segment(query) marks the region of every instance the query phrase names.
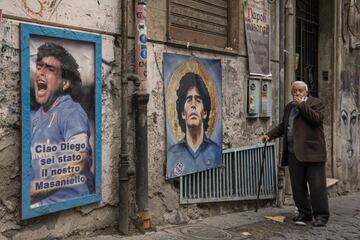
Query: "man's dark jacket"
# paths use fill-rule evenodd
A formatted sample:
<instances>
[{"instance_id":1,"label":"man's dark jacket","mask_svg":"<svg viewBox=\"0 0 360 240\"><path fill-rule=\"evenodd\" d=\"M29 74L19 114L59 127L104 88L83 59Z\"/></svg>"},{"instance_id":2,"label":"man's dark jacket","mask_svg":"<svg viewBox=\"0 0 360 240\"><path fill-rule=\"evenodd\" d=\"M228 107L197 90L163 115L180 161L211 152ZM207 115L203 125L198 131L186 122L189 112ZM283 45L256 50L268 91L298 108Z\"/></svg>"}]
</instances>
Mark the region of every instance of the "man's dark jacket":
<instances>
[{"instance_id":1,"label":"man's dark jacket","mask_svg":"<svg viewBox=\"0 0 360 240\"><path fill-rule=\"evenodd\" d=\"M273 129L267 133L271 140L284 135L283 142L283 151L281 165L286 166L288 165L287 156L287 141L286 141L288 121L291 109L294 105L298 108L299 112L298 116L294 119L293 130L293 148L296 158L301 162L326 162L326 148L323 127L323 117L324 106L318 98L309 96L306 101L299 104L296 104L292 102L285 106L283 121Z\"/></svg>"}]
</instances>

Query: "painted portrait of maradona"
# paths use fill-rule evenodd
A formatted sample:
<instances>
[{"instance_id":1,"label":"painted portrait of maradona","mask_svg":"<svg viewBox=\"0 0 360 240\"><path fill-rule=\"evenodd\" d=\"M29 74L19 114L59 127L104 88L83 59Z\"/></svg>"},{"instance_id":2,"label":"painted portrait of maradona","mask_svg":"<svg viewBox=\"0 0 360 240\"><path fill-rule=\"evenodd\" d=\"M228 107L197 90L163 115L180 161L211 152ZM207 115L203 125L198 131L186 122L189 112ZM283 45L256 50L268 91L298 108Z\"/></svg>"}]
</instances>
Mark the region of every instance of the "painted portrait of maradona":
<instances>
[{"instance_id":1,"label":"painted portrait of maradona","mask_svg":"<svg viewBox=\"0 0 360 240\"><path fill-rule=\"evenodd\" d=\"M101 54L101 36L67 30L27 24L21 24L21 54L22 76L21 80L22 102L22 145L21 152L22 156L21 215L22 219L26 219L95 202L100 200L101 166L101 103Z\"/></svg>"},{"instance_id":2,"label":"painted portrait of maradona","mask_svg":"<svg viewBox=\"0 0 360 240\"><path fill-rule=\"evenodd\" d=\"M177 177L222 166L222 155L221 96L221 65L219 60L196 59L195 60L188 57L174 54L164 54L164 65L166 94L167 130L167 165L166 178L168 179Z\"/></svg>"}]
</instances>

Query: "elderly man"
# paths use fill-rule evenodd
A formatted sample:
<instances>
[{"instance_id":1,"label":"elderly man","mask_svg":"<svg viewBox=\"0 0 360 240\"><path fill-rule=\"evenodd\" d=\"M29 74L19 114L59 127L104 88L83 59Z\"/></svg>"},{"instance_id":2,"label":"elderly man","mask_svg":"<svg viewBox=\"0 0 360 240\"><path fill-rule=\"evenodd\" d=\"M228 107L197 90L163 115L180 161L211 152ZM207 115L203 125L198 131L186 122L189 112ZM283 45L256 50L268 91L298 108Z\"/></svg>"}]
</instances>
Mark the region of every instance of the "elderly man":
<instances>
[{"instance_id":1,"label":"elderly man","mask_svg":"<svg viewBox=\"0 0 360 240\"><path fill-rule=\"evenodd\" d=\"M306 83L301 81L295 81L292 85L292 93L293 101L286 105L282 122L263 136L263 143L284 135L283 147L282 164L284 166L288 165L289 170L294 201L299 211L299 215L293 218L294 222L302 224L314 220L313 226L325 226L329 217L329 213L328 200L326 186L325 166L326 156L326 148L323 127L323 114L324 106L319 99L308 95L308 87Z\"/></svg>"}]
</instances>

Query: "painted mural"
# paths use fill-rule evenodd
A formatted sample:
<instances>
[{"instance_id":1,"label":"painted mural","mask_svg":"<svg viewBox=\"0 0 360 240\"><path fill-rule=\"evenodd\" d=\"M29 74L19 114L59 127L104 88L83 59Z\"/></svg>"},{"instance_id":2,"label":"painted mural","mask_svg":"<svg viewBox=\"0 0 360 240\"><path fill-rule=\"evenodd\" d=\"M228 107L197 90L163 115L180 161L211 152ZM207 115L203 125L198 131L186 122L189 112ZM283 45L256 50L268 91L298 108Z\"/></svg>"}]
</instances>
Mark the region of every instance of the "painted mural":
<instances>
[{"instance_id":1,"label":"painted mural","mask_svg":"<svg viewBox=\"0 0 360 240\"><path fill-rule=\"evenodd\" d=\"M343 41L348 48L351 49L359 48L360 46L360 1L358 0L344 0L343 3L343 11L342 9L343 15L342 13L343 18L342 23L343 23L342 32L342 37Z\"/></svg>"},{"instance_id":2,"label":"painted mural","mask_svg":"<svg viewBox=\"0 0 360 240\"><path fill-rule=\"evenodd\" d=\"M62 0L40 0L36 1L26 0L21 0L20 3L21 8L25 14L31 17L41 17L41 18L49 20L55 12L57 9Z\"/></svg>"},{"instance_id":3,"label":"painted mural","mask_svg":"<svg viewBox=\"0 0 360 240\"><path fill-rule=\"evenodd\" d=\"M359 113L359 89L360 57L360 0L344 0L342 9L343 13L342 38L344 44L345 62L345 69L341 72L340 93L340 120L339 118L341 146L340 147L340 161L337 165L341 165L342 173L342 177L347 186L351 188L356 187L359 181L360 171L360 155L359 157L360 148L359 143L360 129L358 113Z\"/></svg>"},{"instance_id":4,"label":"painted mural","mask_svg":"<svg viewBox=\"0 0 360 240\"><path fill-rule=\"evenodd\" d=\"M164 53L164 70L165 102L167 125L167 164L166 179L173 178L222 166L222 113L221 108L222 104L221 87L221 64L220 60L214 60L197 58L181 55Z\"/></svg>"},{"instance_id":5,"label":"painted mural","mask_svg":"<svg viewBox=\"0 0 360 240\"><path fill-rule=\"evenodd\" d=\"M359 135L358 130L358 91L357 87L358 77L357 71L351 70L344 70L341 74L340 104L340 125L341 147L342 170L343 174L343 179L351 185L357 184L358 170L358 154Z\"/></svg>"}]
</instances>

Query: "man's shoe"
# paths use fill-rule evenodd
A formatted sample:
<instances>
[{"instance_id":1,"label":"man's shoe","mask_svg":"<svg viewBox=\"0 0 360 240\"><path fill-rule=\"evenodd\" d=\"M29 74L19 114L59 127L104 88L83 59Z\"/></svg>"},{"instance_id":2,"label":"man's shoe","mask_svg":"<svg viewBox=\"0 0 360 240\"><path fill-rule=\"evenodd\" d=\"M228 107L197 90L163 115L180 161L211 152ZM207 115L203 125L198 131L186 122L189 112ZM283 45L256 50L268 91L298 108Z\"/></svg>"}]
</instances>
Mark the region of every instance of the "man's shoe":
<instances>
[{"instance_id":1,"label":"man's shoe","mask_svg":"<svg viewBox=\"0 0 360 240\"><path fill-rule=\"evenodd\" d=\"M324 227L326 224L328 222L323 219L318 218L314 220L316 221L313 222L313 226L316 227Z\"/></svg>"},{"instance_id":2,"label":"man's shoe","mask_svg":"<svg viewBox=\"0 0 360 240\"><path fill-rule=\"evenodd\" d=\"M308 222L312 221L312 216L301 214L298 215L293 218L294 223L295 222Z\"/></svg>"}]
</instances>

